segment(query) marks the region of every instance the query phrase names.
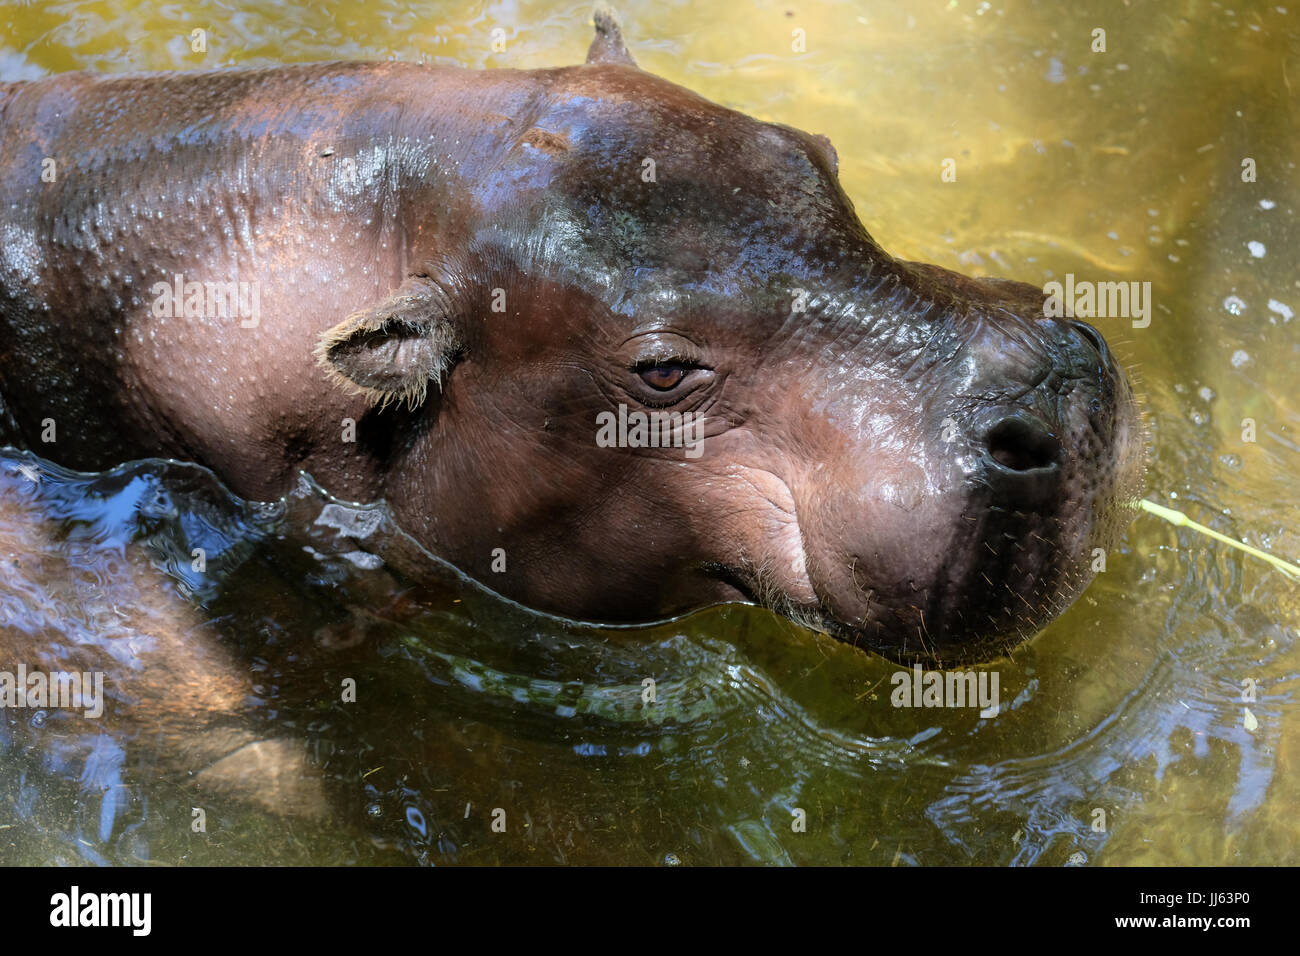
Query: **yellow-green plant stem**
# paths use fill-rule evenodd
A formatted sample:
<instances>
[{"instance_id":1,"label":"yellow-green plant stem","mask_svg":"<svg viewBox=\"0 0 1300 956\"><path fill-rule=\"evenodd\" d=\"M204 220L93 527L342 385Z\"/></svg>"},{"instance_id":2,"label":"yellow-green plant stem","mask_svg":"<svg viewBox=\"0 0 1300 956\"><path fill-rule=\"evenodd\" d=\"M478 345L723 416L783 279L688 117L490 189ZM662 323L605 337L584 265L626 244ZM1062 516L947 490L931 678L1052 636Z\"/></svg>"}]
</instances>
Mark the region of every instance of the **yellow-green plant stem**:
<instances>
[{"instance_id":1,"label":"yellow-green plant stem","mask_svg":"<svg viewBox=\"0 0 1300 956\"><path fill-rule=\"evenodd\" d=\"M1177 526L1189 528L1267 562L1280 570L1293 580L1300 579L1300 567L1251 546L1235 540L1192 520L1182 513L1146 500L1138 500L1138 507Z\"/></svg>"}]
</instances>

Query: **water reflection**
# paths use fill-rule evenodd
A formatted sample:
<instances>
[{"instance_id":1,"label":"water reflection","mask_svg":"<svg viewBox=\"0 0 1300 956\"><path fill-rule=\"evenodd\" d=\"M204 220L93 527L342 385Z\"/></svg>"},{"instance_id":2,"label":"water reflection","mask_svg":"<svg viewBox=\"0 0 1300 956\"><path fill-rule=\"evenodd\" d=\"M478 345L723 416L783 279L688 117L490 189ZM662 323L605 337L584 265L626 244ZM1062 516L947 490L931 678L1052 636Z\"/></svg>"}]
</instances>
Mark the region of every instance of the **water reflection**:
<instances>
[{"instance_id":1,"label":"water reflection","mask_svg":"<svg viewBox=\"0 0 1300 956\"><path fill-rule=\"evenodd\" d=\"M1272 692L1251 707L1259 726L1245 731L1233 674L1250 674L1267 687L1291 679L1283 661L1289 635L1248 599L1220 612L1206 606L1206 582L1239 594L1244 569L1220 559L1186 563L1174 550L1154 554L1157 569L1184 569L1177 587L1164 589L1161 613L1199 626L1144 643L1120 626L1127 584L1098 586L1070 624L1096 633L1095 657L1075 671L1070 640L1049 631L1013 662L997 663L1006 694L1001 714L990 722L968 713L896 710L888 705L890 665L746 608L724 607L649 629L597 629L537 615L499 599L423 554L377 507L357 508L331 499L307 480L279 504L252 506L230 496L203 469L174 463L141 461L101 475L77 475L11 450L0 461L4 553L23 556L0 581L7 658L50 667L101 666L108 674L110 706L100 722L67 711L5 712L3 781L11 822L5 856L12 861L305 861L520 862L707 861L928 863L962 861L1031 863L1105 860L1108 843L1137 816L1152 794L1208 771L1221 783L1198 825L1223 834L1259 825L1275 774L1278 734L1291 699ZM257 837L228 843L190 829L195 806L221 827ZM195 571L198 547L207 553L206 571ZM355 703L340 691L354 680Z\"/></svg>"}]
</instances>

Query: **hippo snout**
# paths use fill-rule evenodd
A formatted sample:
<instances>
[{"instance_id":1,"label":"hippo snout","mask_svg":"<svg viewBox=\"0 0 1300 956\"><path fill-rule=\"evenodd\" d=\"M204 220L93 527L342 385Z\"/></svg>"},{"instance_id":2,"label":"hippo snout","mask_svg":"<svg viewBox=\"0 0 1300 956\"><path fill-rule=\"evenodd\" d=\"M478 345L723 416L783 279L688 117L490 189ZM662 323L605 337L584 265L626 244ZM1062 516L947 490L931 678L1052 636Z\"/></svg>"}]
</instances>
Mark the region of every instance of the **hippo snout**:
<instances>
[{"instance_id":1,"label":"hippo snout","mask_svg":"<svg viewBox=\"0 0 1300 956\"><path fill-rule=\"evenodd\" d=\"M945 665L995 658L1038 631L1069 605L1090 581L1128 521L1141 483L1146 444L1132 388L1101 333L1089 324L1045 315L1043 291L1023 283L974 279L934 267L907 263L899 272L903 295L884 282L862 290L860 311L879 317L882 300L897 310L870 328L893 323L892 349L881 349L879 337L868 337L844 354L830 387L814 388L805 433L814 437L810 455L820 463L805 475L814 490L797 502L808 573L827 631L895 659Z\"/></svg>"},{"instance_id":2,"label":"hippo snout","mask_svg":"<svg viewBox=\"0 0 1300 956\"><path fill-rule=\"evenodd\" d=\"M947 664L995 657L1037 631L1072 602L1092 578L1098 561L1127 523L1128 504L1139 490L1144 456L1140 420L1131 387L1100 333L1086 323L1046 319L1032 310L978 309L951 324L953 345L934 347L943 358L928 370L935 381L916 390L916 400L926 411L923 428L910 437L910 451L926 486L907 500L869 474L865 479L862 538L844 558L853 571L847 581L852 597L829 596L838 618L855 617L862 623L840 631L853 641L867 639L889 657Z\"/></svg>"}]
</instances>

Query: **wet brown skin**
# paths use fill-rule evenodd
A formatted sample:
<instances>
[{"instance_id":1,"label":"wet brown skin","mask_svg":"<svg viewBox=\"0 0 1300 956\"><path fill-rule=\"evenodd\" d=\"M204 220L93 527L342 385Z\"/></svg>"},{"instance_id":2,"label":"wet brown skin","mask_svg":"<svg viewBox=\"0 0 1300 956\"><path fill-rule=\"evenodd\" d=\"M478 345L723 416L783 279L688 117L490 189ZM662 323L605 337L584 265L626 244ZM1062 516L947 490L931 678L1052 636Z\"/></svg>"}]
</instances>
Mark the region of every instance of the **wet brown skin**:
<instances>
[{"instance_id":1,"label":"wet brown skin","mask_svg":"<svg viewBox=\"0 0 1300 956\"><path fill-rule=\"evenodd\" d=\"M546 611L590 620L644 621L718 602L751 599L889 657L947 663L990 658L1042 627L1087 586L1092 549L1113 544L1142 475L1143 439L1130 387L1095 329L1042 317L1042 291L1023 284L975 279L891 258L867 235L836 179L834 150L822 139L725 109L635 67L606 21L587 65L547 70L478 72L395 63L329 63L254 70L115 76L72 74L0 86L0 378L8 440L75 469L101 469L135 457L166 456L203 463L244 498L278 498L304 469L343 499L387 499L400 523L426 547L509 597ZM597 416L621 405L704 415L704 450L597 447ZM249 329L236 317L155 315L153 286L180 274L197 281L259 283L260 323ZM56 159L57 181L41 181L44 158ZM52 418L58 440L41 441Z\"/></svg>"}]
</instances>

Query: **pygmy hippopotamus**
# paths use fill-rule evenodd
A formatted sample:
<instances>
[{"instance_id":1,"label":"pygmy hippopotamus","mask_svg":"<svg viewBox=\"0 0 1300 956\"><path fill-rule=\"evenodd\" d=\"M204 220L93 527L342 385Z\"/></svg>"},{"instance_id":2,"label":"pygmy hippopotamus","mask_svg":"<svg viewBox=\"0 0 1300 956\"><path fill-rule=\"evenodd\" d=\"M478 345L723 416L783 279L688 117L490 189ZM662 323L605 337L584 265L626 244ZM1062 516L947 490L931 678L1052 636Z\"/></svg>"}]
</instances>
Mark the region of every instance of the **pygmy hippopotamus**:
<instances>
[{"instance_id":1,"label":"pygmy hippopotamus","mask_svg":"<svg viewBox=\"0 0 1300 956\"><path fill-rule=\"evenodd\" d=\"M0 85L0 438L73 468L98 470L132 458L164 456L202 463L245 499L279 498L305 469L337 497L387 501L397 521L422 545L507 596L538 609L592 621L648 621L717 602L752 601L892 658L948 664L992 657L1043 626L1087 586L1094 549L1114 544L1141 480L1144 440L1131 388L1100 334L1086 324L1045 315L1042 289L893 259L870 238L837 180L837 156L827 139L726 109L636 67L612 15L600 11L587 64L556 69L475 71L385 61L112 76L73 73Z\"/></svg>"}]
</instances>

